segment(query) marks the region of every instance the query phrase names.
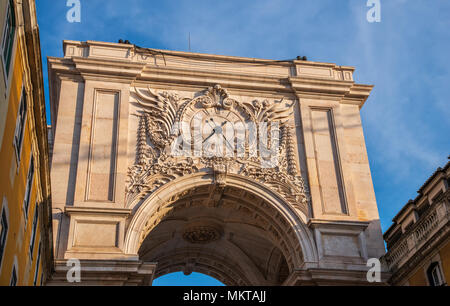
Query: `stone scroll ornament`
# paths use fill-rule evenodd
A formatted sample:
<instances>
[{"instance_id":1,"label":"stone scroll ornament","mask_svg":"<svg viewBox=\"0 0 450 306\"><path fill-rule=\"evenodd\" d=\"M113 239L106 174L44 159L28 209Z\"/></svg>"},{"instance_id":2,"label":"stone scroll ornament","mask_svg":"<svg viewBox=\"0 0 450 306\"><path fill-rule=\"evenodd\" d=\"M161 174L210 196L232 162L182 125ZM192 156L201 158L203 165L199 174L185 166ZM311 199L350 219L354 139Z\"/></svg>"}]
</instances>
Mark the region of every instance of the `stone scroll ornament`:
<instances>
[{"instance_id":1,"label":"stone scroll ornament","mask_svg":"<svg viewBox=\"0 0 450 306\"><path fill-rule=\"evenodd\" d=\"M251 102L241 102L229 97L228 92L219 85L207 89L200 95L194 98L182 98L175 93L163 92L155 92L149 88L145 89L134 88L133 96L139 105L136 156L135 164L128 170L127 197L127 204L131 205L143 199L164 185L180 177L202 171L213 173L216 185L225 186L227 174L241 175L265 185L280 195L293 206L307 214L308 209L309 193L302 177L297 169L292 131L292 127L289 121L293 113L293 104L289 105L283 101L255 100ZM277 162L275 167L262 167L262 159L261 154L251 154L251 143L244 143L243 154L230 156L197 156L193 155L179 156L173 156L173 144L180 139L187 141L184 137L186 126L182 122L191 122L194 114L204 112L209 118L218 114L226 114L227 118L232 118L236 121L251 122L256 126L262 123L278 122L279 126L276 133L268 133L269 142L277 136L279 145L276 151ZM205 125L210 124L214 121L210 118L211 122L206 121ZM256 137L261 137L259 129ZM226 126L228 122L224 121L222 125ZM217 125L212 134L216 133Z\"/></svg>"}]
</instances>

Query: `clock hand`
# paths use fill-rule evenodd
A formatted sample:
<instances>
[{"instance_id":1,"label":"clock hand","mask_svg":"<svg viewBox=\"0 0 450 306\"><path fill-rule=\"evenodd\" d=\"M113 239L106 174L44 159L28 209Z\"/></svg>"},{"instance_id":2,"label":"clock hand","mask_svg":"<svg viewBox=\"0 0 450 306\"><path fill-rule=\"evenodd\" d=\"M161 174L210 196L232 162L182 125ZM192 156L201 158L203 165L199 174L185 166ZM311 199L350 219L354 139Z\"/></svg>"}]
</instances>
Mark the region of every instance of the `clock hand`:
<instances>
[{"instance_id":1,"label":"clock hand","mask_svg":"<svg viewBox=\"0 0 450 306\"><path fill-rule=\"evenodd\" d=\"M216 131L214 129L213 131L208 137L203 140L203 143L205 143L205 141L206 141L212 137L214 134L215 136Z\"/></svg>"},{"instance_id":2,"label":"clock hand","mask_svg":"<svg viewBox=\"0 0 450 306\"><path fill-rule=\"evenodd\" d=\"M219 126L215 123L213 118L209 119L215 124L216 124L216 127L214 127L209 123L211 122L207 121L209 125L213 128L215 128ZM228 122L229 121L225 121L221 124L220 128L221 127L225 126Z\"/></svg>"},{"instance_id":3,"label":"clock hand","mask_svg":"<svg viewBox=\"0 0 450 306\"><path fill-rule=\"evenodd\" d=\"M223 130L222 133L221 133L223 137L226 141L226 143L232 151L233 150L234 150L233 146L230 144L228 140L223 133ZM221 128L225 126L228 122L229 121L225 121L221 124Z\"/></svg>"},{"instance_id":4,"label":"clock hand","mask_svg":"<svg viewBox=\"0 0 450 306\"><path fill-rule=\"evenodd\" d=\"M233 146L229 143L228 139L226 138L224 134L222 134L223 138L227 141L226 142L231 150L234 150Z\"/></svg>"},{"instance_id":5,"label":"clock hand","mask_svg":"<svg viewBox=\"0 0 450 306\"><path fill-rule=\"evenodd\" d=\"M212 126L209 120L206 120L206 121L214 131L215 127ZM214 122L212 118L211 117L211 121L213 121Z\"/></svg>"},{"instance_id":6,"label":"clock hand","mask_svg":"<svg viewBox=\"0 0 450 306\"><path fill-rule=\"evenodd\" d=\"M213 130L213 132L205 139L204 139L203 143L213 136L217 131L216 128L220 126L216 125L214 128L211 124L209 120L207 120L208 123ZM233 149L233 147L229 142L227 138L226 138L222 132L218 132L223 136L226 141L226 142L231 149ZM220 128L224 127L224 126L229 122L225 121L221 124ZM214 124L216 124L215 123L212 117L211 120Z\"/></svg>"}]
</instances>

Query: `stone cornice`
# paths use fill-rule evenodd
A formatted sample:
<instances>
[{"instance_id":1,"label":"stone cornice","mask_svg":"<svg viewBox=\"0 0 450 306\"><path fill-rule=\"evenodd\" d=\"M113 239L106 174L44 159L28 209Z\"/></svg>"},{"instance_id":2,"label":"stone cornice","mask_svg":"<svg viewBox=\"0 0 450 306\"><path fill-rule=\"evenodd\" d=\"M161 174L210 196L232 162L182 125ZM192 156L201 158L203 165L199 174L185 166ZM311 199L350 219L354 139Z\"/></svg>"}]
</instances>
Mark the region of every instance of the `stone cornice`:
<instances>
[{"instance_id":1,"label":"stone cornice","mask_svg":"<svg viewBox=\"0 0 450 306\"><path fill-rule=\"evenodd\" d=\"M213 86L216 84L220 84L226 88L230 88L260 91L292 93L287 78L283 78L279 76L271 75L263 76L248 74L239 74L226 72L195 70L182 68L160 67L155 67L147 66L144 70L142 74L138 77L137 81L142 82L167 83L173 83L175 81L181 85L191 85L203 87L208 86Z\"/></svg>"},{"instance_id":2,"label":"stone cornice","mask_svg":"<svg viewBox=\"0 0 450 306\"><path fill-rule=\"evenodd\" d=\"M356 84L352 81L330 80L299 77L290 77L289 81L293 89L298 96L324 95L325 94L339 98L341 104L354 104L362 107L368 98L373 87L372 85L368 85Z\"/></svg>"},{"instance_id":3,"label":"stone cornice","mask_svg":"<svg viewBox=\"0 0 450 306\"><path fill-rule=\"evenodd\" d=\"M100 214L121 215L126 215L124 216L130 215L132 211L131 209L111 208L107 208L85 207L65 207L65 213L69 215L76 214Z\"/></svg>"},{"instance_id":4,"label":"stone cornice","mask_svg":"<svg viewBox=\"0 0 450 306\"><path fill-rule=\"evenodd\" d=\"M367 271L327 269L315 268L309 268L311 269L299 270L294 270L284 282L283 285L316 285L352 285L383 286L389 285L387 282L391 274L383 271L381 273L381 283L369 283L367 279Z\"/></svg>"},{"instance_id":5,"label":"stone cornice","mask_svg":"<svg viewBox=\"0 0 450 306\"><path fill-rule=\"evenodd\" d=\"M345 94L349 93L353 82L343 81L330 80L310 78L300 77L289 77L289 81L296 92L301 93L305 92L308 93L312 92L313 93L340 95L344 96Z\"/></svg>"},{"instance_id":6,"label":"stone cornice","mask_svg":"<svg viewBox=\"0 0 450 306\"><path fill-rule=\"evenodd\" d=\"M49 74L62 74L60 73L69 74L75 74L79 75L79 72L76 70L75 65L72 59L65 58L47 57L48 66Z\"/></svg>"},{"instance_id":7,"label":"stone cornice","mask_svg":"<svg viewBox=\"0 0 450 306\"><path fill-rule=\"evenodd\" d=\"M157 263L132 260L80 260L80 264L82 281L81 285L96 285L100 284L105 285L114 285L118 286L129 285L149 285L152 283L155 271L156 271ZM57 260L55 263L55 271L47 285L53 286L70 285L77 285L77 283L68 283L67 278L67 273L73 265L67 264L67 260Z\"/></svg>"},{"instance_id":8,"label":"stone cornice","mask_svg":"<svg viewBox=\"0 0 450 306\"><path fill-rule=\"evenodd\" d=\"M314 219L310 219L307 225L312 228L319 227L336 227L336 226L341 228L345 227L352 228L356 228L360 230L364 230L369 226L370 222L366 221L334 221L328 220Z\"/></svg>"},{"instance_id":9,"label":"stone cornice","mask_svg":"<svg viewBox=\"0 0 450 306\"><path fill-rule=\"evenodd\" d=\"M218 83L225 87L240 90L274 92L295 94L299 97L315 97L319 96L338 101L343 104L352 104L362 107L374 86L355 84L353 78L354 67L340 66L333 63L326 63L298 60L274 61L274 60L207 54L141 48L134 45L91 41L81 42L66 40L64 44L65 57L63 59L49 58L49 68L61 73L82 75L86 79L111 79L121 82L151 82L157 84L178 84L182 86L211 86Z\"/></svg>"},{"instance_id":10,"label":"stone cornice","mask_svg":"<svg viewBox=\"0 0 450 306\"><path fill-rule=\"evenodd\" d=\"M131 81L136 79L137 76L141 74L142 70L146 65L142 63L134 63L116 60L91 59L89 58L73 57L72 60L75 65L75 67L80 73L84 77L92 77L96 76L101 77L112 77L115 79L123 79Z\"/></svg>"},{"instance_id":11,"label":"stone cornice","mask_svg":"<svg viewBox=\"0 0 450 306\"><path fill-rule=\"evenodd\" d=\"M79 76L85 79L108 79L124 83L140 82L144 83L148 82L164 84L171 83L193 86L210 86L218 83L227 88L240 90L255 91L278 92L282 94L295 94L299 97L310 97L325 96L330 99L338 100L341 104L353 104L362 107L374 86L357 84L352 81L310 77L269 74L262 75L258 74L238 73L231 71L205 70L188 67L174 68L176 67L155 66L144 63L131 62L127 60L110 59L102 58L67 57L65 58L48 58L49 71L60 76ZM320 64L335 67L331 64Z\"/></svg>"},{"instance_id":12,"label":"stone cornice","mask_svg":"<svg viewBox=\"0 0 450 306\"><path fill-rule=\"evenodd\" d=\"M353 73L355 68L351 66L342 66L331 63L297 60L277 60L245 57L222 55L202 53L195 53L191 52L156 49L150 49L155 53L164 54L169 57L182 57L188 60L202 60L210 62L222 62L241 63L250 64L248 63L259 64L277 66L294 67L294 66L315 67L336 69ZM100 47L104 50L126 50L127 52L126 58L130 61L137 61L134 55L144 53L138 49L143 49L131 44L123 44L88 40L84 42L68 40L66 40L62 42L65 50L69 45L78 48L85 48ZM95 57L97 58L102 56L97 54ZM108 57L111 55L102 55L104 57ZM91 57L92 53L88 53Z\"/></svg>"},{"instance_id":13,"label":"stone cornice","mask_svg":"<svg viewBox=\"0 0 450 306\"><path fill-rule=\"evenodd\" d=\"M83 79L113 79L118 82L131 83L140 75L145 65L141 63L132 63L124 61L114 60L95 59L78 57L66 58L60 58L48 57L48 68L50 81L57 76L60 78L77 78L81 77Z\"/></svg>"}]
</instances>

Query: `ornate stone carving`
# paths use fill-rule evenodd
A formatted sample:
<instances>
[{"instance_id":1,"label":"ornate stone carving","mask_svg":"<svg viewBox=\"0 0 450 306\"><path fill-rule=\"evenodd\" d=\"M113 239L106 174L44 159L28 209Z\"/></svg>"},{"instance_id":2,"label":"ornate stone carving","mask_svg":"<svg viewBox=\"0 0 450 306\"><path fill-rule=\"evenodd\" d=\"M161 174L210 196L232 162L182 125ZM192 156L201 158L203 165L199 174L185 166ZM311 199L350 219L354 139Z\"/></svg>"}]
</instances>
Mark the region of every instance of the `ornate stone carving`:
<instances>
[{"instance_id":1,"label":"ornate stone carving","mask_svg":"<svg viewBox=\"0 0 450 306\"><path fill-rule=\"evenodd\" d=\"M148 88L145 92L140 89L135 89L136 99L141 107L139 115L139 124L137 134L136 163L130 168L128 174L127 199L129 204L141 199L153 192L163 185L181 176L202 171L213 174L215 184L221 187L225 187L227 175L234 174L244 176L267 186L282 196L295 207L307 214L308 191L303 179L297 172L297 165L290 121L293 111L293 104L288 105L282 101L254 100L250 103L237 101L229 96L226 90L217 85L206 90L204 94L193 99L181 98L176 94L164 92L160 93L154 92ZM270 140L274 137L278 138L280 145L276 153L277 162L275 167L269 168L263 167L263 159L260 155L250 154L248 145L246 145L245 155L228 157L206 156L195 157L189 156L171 156L171 146L173 141L183 133L178 122L187 121L194 111L203 108L213 108L230 110L242 117L242 121L251 121L256 125L263 122L268 123L276 121L280 124L279 135L275 134L269 135Z\"/></svg>"},{"instance_id":2,"label":"ornate stone carving","mask_svg":"<svg viewBox=\"0 0 450 306\"><path fill-rule=\"evenodd\" d=\"M180 105L182 102L179 96L176 94L165 92L159 93L155 93L149 88L147 88L147 94L145 94L141 91L137 89L134 91L138 98L137 100L142 108L142 114L145 123L143 128L147 131L147 135L151 140L152 144L160 148L166 147L170 145L176 136L177 133L172 128L179 118L178 116Z\"/></svg>"},{"instance_id":3,"label":"ornate stone carving","mask_svg":"<svg viewBox=\"0 0 450 306\"><path fill-rule=\"evenodd\" d=\"M168 159L164 154L154 163L137 164L130 168L128 172L128 182L127 189L128 201L134 201L135 199L144 197L147 193L153 193L156 189L169 182L174 180L179 177L198 172L198 168L194 165L193 161L190 157L184 161L177 162L172 159Z\"/></svg>"},{"instance_id":4,"label":"ornate stone carving","mask_svg":"<svg viewBox=\"0 0 450 306\"><path fill-rule=\"evenodd\" d=\"M220 187L224 187L226 184L226 179L228 168L227 170L227 165L223 164L215 164L217 165L213 165L213 170L215 183Z\"/></svg>"},{"instance_id":5,"label":"ornate stone carving","mask_svg":"<svg viewBox=\"0 0 450 306\"><path fill-rule=\"evenodd\" d=\"M219 229L213 226L205 225L201 226L194 226L186 228L183 234L183 239L191 243L196 244L205 244L210 243L217 240L221 237L221 233Z\"/></svg>"},{"instance_id":6,"label":"ornate stone carving","mask_svg":"<svg viewBox=\"0 0 450 306\"><path fill-rule=\"evenodd\" d=\"M270 187L281 195L295 207L306 213L308 201L307 193L307 188L303 179L301 176L294 176L281 171L279 168L269 168L247 167L242 171L242 175L253 179Z\"/></svg>"},{"instance_id":7,"label":"ornate stone carving","mask_svg":"<svg viewBox=\"0 0 450 306\"><path fill-rule=\"evenodd\" d=\"M233 99L229 98L227 91L224 89L219 85L215 85L214 87L211 87L207 89L205 95L201 96L198 101L201 101L204 108L219 107L221 107L225 109L230 109L235 101Z\"/></svg>"}]
</instances>

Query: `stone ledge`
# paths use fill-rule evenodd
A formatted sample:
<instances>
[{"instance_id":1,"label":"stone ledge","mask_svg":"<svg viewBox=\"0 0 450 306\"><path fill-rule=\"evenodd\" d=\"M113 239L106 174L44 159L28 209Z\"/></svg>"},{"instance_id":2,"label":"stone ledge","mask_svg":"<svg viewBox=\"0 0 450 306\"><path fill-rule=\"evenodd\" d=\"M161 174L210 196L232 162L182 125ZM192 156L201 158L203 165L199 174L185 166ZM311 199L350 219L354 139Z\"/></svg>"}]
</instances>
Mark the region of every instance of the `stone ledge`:
<instances>
[{"instance_id":1,"label":"stone ledge","mask_svg":"<svg viewBox=\"0 0 450 306\"><path fill-rule=\"evenodd\" d=\"M130 209L118 208L114 208L86 207L70 207L66 206L64 210L65 213L70 216L70 215L79 214L90 214L88 215L96 214L100 214L119 215L123 215L127 216L131 214L132 210Z\"/></svg>"},{"instance_id":2,"label":"stone ledge","mask_svg":"<svg viewBox=\"0 0 450 306\"><path fill-rule=\"evenodd\" d=\"M46 285L51 286L73 286L100 285L141 285L151 285L153 279L157 264L149 262L144 262L136 260L80 260L81 274L81 283L69 283L67 280L67 272L74 266L72 265L67 266L68 260L57 260L55 263L55 271L51 278Z\"/></svg>"},{"instance_id":3,"label":"stone ledge","mask_svg":"<svg viewBox=\"0 0 450 306\"><path fill-rule=\"evenodd\" d=\"M369 226L370 222L366 221L352 221L348 220L338 221L334 220L316 219L310 219L308 222L308 227L315 228L319 226L322 227L328 227L326 228L338 226L340 228L345 227L352 228L356 228L362 230L364 230Z\"/></svg>"},{"instance_id":4,"label":"stone ledge","mask_svg":"<svg viewBox=\"0 0 450 306\"><path fill-rule=\"evenodd\" d=\"M381 283L370 283L367 279L367 270L359 270L349 271L337 269L322 269L312 268L314 269L298 270L293 271L283 284L285 286L312 286L310 285L328 286L332 285L341 286L355 285L362 286L387 286L390 274L385 272L381 272Z\"/></svg>"}]
</instances>

